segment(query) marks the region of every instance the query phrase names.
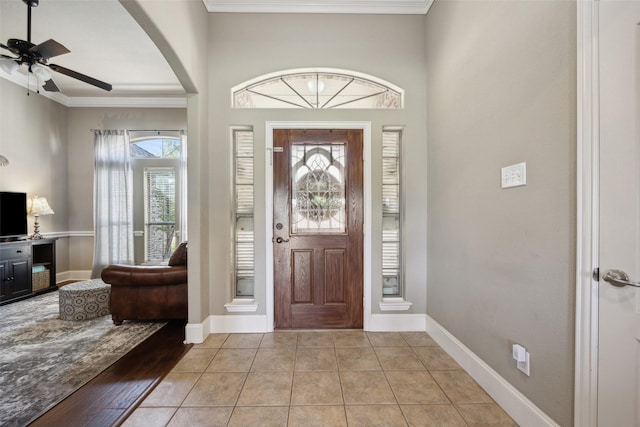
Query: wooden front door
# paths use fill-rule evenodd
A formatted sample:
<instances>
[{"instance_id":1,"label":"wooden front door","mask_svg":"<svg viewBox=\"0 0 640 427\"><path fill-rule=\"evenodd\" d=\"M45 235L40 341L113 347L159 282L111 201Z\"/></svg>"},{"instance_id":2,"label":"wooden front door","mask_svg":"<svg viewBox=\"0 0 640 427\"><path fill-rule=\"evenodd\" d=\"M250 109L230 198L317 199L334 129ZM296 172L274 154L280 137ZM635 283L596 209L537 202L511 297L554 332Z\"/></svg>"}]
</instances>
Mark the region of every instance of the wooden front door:
<instances>
[{"instance_id":1,"label":"wooden front door","mask_svg":"<svg viewBox=\"0 0 640 427\"><path fill-rule=\"evenodd\" d=\"M273 236L275 305L274 310L275 328L361 328L363 324L363 140L362 130L274 130L274 211Z\"/></svg>"}]
</instances>

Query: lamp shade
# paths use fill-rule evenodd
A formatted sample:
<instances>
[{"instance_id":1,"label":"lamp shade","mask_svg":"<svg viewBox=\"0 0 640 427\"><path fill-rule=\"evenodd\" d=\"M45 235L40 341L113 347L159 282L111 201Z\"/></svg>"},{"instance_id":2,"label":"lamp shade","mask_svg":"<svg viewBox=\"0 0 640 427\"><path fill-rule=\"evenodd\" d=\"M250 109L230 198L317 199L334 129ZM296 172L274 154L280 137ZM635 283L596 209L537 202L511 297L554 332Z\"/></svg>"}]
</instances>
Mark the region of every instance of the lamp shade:
<instances>
[{"instance_id":1,"label":"lamp shade","mask_svg":"<svg viewBox=\"0 0 640 427\"><path fill-rule=\"evenodd\" d=\"M12 74L19 68L20 64L14 60L9 58L0 58L0 69L6 73L8 74Z\"/></svg>"},{"instance_id":2,"label":"lamp shade","mask_svg":"<svg viewBox=\"0 0 640 427\"><path fill-rule=\"evenodd\" d=\"M51 215L55 213L54 212L48 203L45 197L33 196L28 200L27 207L27 214L34 216Z\"/></svg>"},{"instance_id":3,"label":"lamp shade","mask_svg":"<svg viewBox=\"0 0 640 427\"><path fill-rule=\"evenodd\" d=\"M36 63L32 65L31 65L30 69L31 71L36 77L40 82L45 82L51 79L52 76L50 71L48 69L41 65L37 63Z\"/></svg>"}]
</instances>

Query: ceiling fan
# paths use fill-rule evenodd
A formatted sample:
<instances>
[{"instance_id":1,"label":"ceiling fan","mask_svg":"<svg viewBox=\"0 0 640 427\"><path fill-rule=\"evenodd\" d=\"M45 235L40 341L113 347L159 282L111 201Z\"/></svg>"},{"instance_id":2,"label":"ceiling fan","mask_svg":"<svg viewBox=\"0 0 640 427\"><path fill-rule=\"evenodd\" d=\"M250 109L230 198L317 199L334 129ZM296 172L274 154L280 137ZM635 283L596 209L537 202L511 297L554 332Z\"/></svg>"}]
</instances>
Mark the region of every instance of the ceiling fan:
<instances>
[{"instance_id":1,"label":"ceiling fan","mask_svg":"<svg viewBox=\"0 0 640 427\"><path fill-rule=\"evenodd\" d=\"M60 92L60 90L51 78L51 73L49 69L87 83L107 91L112 91L112 85L56 64L49 64L48 60L53 57L71 52L65 46L52 39L36 45L31 42L31 8L39 6L39 0L21 0L28 6L27 25L27 40L13 39L9 39L6 46L0 42L0 47L9 51L18 57L13 57L0 54L0 68L9 73L15 72L22 64L27 65L29 71L37 77L39 81L43 82L43 89L52 92Z\"/></svg>"}]
</instances>

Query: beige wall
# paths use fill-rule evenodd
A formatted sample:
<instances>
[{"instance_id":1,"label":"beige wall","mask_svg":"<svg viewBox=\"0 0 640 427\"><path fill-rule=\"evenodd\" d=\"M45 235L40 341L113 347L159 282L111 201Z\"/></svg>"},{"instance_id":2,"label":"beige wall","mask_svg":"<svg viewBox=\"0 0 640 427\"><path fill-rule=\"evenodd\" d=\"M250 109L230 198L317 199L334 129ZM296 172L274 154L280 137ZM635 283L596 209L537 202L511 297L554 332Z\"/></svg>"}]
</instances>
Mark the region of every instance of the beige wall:
<instances>
[{"instance_id":1,"label":"beige wall","mask_svg":"<svg viewBox=\"0 0 640 427\"><path fill-rule=\"evenodd\" d=\"M66 124L68 111L65 107L33 92L28 95L28 90L4 79L0 79L0 153L9 159L10 163L8 167L0 167L0 191L10 191L25 192L30 196L36 194L46 197L55 214L39 218L42 233L67 231L68 227L68 210L67 163L68 137ZM67 271L69 263L64 239L60 239L58 244L57 261L57 271ZM29 232L33 231L33 217L28 217Z\"/></svg>"},{"instance_id":2,"label":"beige wall","mask_svg":"<svg viewBox=\"0 0 640 427\"><path fill-rule=\"evenodd\" d=\"M188 95L187 115L189 140L188 181L190 190L188 195L189 253L189 323L201 323L209 314L209 252L208 247L210 238L208 189L209 183L208 158L209 154L209 87L208 64L202 53L208 51L208 13L202 1L196 0L175 1L171 2L152 0L119 0L157 46L175 73Z\"/></svg>"},{"instance_id":3,"label":"beige wall","mask_svg":"<svg viewBox=\"0 0 640 427\"><path fill-rule=\"evenodd\" d=\"M186 129L187 123L187 114L186 109L152 108L68 108L68 164L70 165L68 173L68 219L69 230L75 232L93 231L93 182L94 154L93 147L94 141L92 129L137 129L142 130L165 129ZM93 237L72 237L69 244L70 262L70 270L91 270L93 258Z\"/></svg>"},{"instance_id":4,"label":"beige wall","mask_svg":"<svg viewBox=\"0 0 640 427\"><path fill-rule=\"evenodd\" d=\"M0 188L46 194L57 214L41 221L45 231L87 231L92 229L92 129L183 128L186 120L189 132L190 242L190 322L200 322L210 314L225 314L223 305L231 296L228 230L231 224L229 190L230 160L229 125L252 125L256 132L256 177L264 176L264 121L372 121L373 233L380 232L380 212L374 203L380 199L380 132L383 125L405 125L405 165L407 298L415 304L412 312L429 314L561 425L572 424L573 297L575 170L575 4L571 2L436 1L428 16L289 15L207 14L201 1L171 2L169 9L154 0L138 0L129 9L157 43L189 92L188 111L156 109L69 109L0 79L0 150L13 164L0 170ZM398 111L342 111L234 110L229 107L229 88L256 75L283 69L314 66L351 69L384 78L408 91L406 108ZM79 237L59 245L72 259L57 259L68 270L90 269L93 239ZM526 160L529 185L507 190L499 189L499 168ZM526 378L516 369L509 350L514 341L526 346L532 356L532 376ZM373 295L380 295L379 263L380 241L373 238ZM264 275L266 260L263 246L258 244L258 277ZM264 192L256 195L258 224L264 219ZM264 314L265 284L256 284L256 296ZM186 21L190 32L171 24L173 18ZM258 239L266 240L267 229L257 230ZM200 53L208 52L208 64Z\"/></svg>"},{"instance_id":5,"label":"beige wall","mask_svg":"<svg viewBox=\"0 0 640 427\"><path fill-rule=\"evenodd\" d=\"M572 425L575 226L576 88L576 2L562 1L436 1L426 19L428 92L428 296L427 313L561 425ZM527 186L501 190L500 167L527 161ZM527 377L516 369L511 354L512 343L524 345L531 354L531 377Z\"/></svg>"},{"instance_id":6,"label":"beige wall","mask_svg":"<svg viewBox=\"0 0 640 427\"><path fill-rule=\"evenodd\" d=\"M0 191L20 191L46 196L56 215L40 217L41 232L93 233L93 134L90 129L187 129L187 109L143 108L69 108L35 93L27 97L27 90L4 79L0 79L0 153L10 159L10 166L0 168ZM93 237L60 237L57 244L57 273L91 270L93 259ZM33 219L29 217L29 229L32 230Z\"/></svg>"},{"instance_id":7,"label":"beige wall","mask_svg":"<svg viewBox=\"0 0 640 427\"><path fill-rule=\"evenodd\" d=\"M209 166L211 172L208 198L212 201L209 263L211 267L211 313L225 314L224 304L232 299L230 244L231 213L230 178L230 125L252 125L255 133L255 146L256 274L255 296L259 305L258 314L265 314L266 299L265 276L267 262L265 244L271 233L265 227L265 121L370 121L372 125L372 183L373 208L372 213L372 311L376 313L382 296L381 283L381 134L383 125L404 125L405 228L406 298L414 304L409 313L426 313L426 194L424 190L426 179L426 99L424 16L252 14L210 14L210 24L211 132ZM384 79L406 90L405 108L400 110L267 110L231 109L230 91L233 86L266 73L303 67L331 67L362 72Z\"/></svg>"}]
</instances>

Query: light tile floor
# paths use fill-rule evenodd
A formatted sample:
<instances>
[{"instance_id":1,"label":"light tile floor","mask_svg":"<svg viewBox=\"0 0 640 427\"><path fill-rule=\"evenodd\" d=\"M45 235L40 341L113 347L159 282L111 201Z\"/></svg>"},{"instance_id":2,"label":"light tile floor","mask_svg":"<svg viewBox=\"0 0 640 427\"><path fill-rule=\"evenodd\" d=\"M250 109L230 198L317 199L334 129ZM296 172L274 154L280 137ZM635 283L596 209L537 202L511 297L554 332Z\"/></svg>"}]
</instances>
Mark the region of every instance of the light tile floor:
<instances>
[{"instance_id":1,"label":"light tile floor","mask_svg":"<svg viewBox=\"0 0 640 427\"><path fill-rule=\"evenodd\" d=\"M212 334L201 344L195 345L124 423L125 427L180 426L407 426L516 426L516 424L458 364L424 332L303 331L281 331L268 334Z\"/></svg>"}]
</instances>

